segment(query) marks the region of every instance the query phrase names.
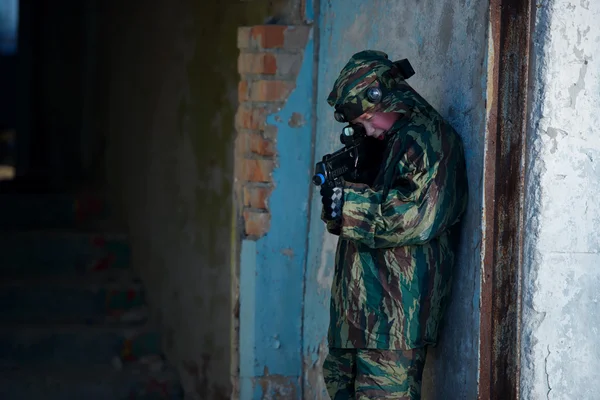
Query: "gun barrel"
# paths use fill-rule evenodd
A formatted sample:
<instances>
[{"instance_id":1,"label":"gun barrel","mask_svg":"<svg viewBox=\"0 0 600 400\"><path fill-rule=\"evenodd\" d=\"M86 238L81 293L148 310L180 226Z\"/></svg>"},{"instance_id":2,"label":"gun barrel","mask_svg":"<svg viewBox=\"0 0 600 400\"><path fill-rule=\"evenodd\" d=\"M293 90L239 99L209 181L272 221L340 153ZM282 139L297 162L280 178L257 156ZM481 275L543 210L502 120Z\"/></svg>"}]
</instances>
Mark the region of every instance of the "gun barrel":
<instances>
[{"instance_id":1,"label":"gun barrel","mask_svg":"<svg viewBox=\"0 0 600 400\"><path fill-rule=\"evenodd\" d=\"M315 186L319 186L323 185L326 181L326 179L324 175L320 173L318 173L314 175L313 174L312 181Z\"/></svg>"}]
</instances>

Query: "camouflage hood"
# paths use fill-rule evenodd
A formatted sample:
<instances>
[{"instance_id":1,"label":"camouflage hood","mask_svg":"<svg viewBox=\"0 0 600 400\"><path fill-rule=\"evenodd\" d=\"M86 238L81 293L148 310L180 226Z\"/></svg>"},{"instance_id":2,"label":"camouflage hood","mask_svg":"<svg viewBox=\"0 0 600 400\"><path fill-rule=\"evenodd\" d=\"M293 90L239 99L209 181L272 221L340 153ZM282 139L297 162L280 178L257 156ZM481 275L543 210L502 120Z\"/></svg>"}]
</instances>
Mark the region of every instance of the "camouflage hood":
<instances>
[{"instance_id":1,"label":"camouflage hood","mask_svg":"<svg viewBox=\"0 0 600 400\"><path fill-rule=\"evenodd\" d=\"M415 106L415 92L406 82L397 63L392 62L384 52L372 50L367 50L355 53L341 71L327 99L328 104L335 108L337 114L346 117L342 121L336 115L336 120L343 122L348 122L367 112L394 112L405 114Z\"/></svg>"}]
</instances>

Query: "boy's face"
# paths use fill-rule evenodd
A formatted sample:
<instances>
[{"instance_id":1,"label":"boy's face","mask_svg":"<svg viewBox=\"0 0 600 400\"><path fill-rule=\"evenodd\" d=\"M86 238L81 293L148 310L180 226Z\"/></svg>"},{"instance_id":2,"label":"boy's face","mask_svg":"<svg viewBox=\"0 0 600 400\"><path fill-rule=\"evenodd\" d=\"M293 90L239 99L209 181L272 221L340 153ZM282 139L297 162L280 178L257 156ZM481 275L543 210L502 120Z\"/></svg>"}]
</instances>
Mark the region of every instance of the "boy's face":
<instances>
[{"instance_id":1,"label":"boy's face","mask_svg":"<svg viewBox=\"0 0 600 400\"><path fill-rule=\"evenodd\" d=\"M386 133L399 118L399 113L388 112L390 113L377 112L371 113L367 112L352 121L353 124L361 124L365 129L367 136L383 139L385 131Z\"/></svg>"}]
</instances>

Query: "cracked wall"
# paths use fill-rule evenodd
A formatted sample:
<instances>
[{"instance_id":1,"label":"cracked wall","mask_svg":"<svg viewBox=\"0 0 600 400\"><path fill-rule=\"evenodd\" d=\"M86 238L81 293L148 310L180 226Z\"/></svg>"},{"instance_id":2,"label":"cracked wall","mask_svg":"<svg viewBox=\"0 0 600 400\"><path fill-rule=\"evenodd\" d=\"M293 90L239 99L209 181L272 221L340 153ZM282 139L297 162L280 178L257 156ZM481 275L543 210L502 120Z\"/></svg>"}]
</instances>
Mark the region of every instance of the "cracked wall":
<instances>
[{"instance_id":1,"label":"cracked wall","mask_svg":"<svg viewBox=\"0 0 600 400\"><path fill-rule=\"evenodd\" d=\"M600 327L599 310L600 260L600 203L597 199L600 183L598 167L600 156L600 139L598 135L600 100L600 28L600 2L555 0L541 3L537 7L533 46L532 90L528 147L528 168L526 185L523 296L523 325L521 369L521 394L524 399L597 400L600 387L597 377L600 366L600 348L597 343Z\"/></svg>"}]
</instances>

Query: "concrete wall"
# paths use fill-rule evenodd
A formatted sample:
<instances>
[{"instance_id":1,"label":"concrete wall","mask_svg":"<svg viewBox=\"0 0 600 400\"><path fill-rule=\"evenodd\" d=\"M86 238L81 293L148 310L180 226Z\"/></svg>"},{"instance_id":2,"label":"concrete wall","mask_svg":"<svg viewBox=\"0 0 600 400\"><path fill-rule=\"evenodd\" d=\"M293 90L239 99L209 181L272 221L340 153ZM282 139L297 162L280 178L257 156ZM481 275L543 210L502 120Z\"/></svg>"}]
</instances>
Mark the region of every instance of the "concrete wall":
<instances>
[{"instance_id":1,"label":"concrete wall","mask_svg":"<svg viewBox=\"0 0 600 400\"><path fill-rule=\"evenodd\" d=\"M600 2L586 0L575 2L556 0L542 3L538 8L534 35L534 61L529 136L526 211L526 232L523 285L523 325L521 379L522 398L531 399L591 400L599 398L600 384L597 378L600 365L599 329L600 241L599 237L600 207L597 197L600 186L598 163L600 156L600 139L598 135L600 100L600 24Z\"/></svg>"},{"instance_id":2,"label":"concrete wall","mask_svg":"<svg viewBox=\"0 0 600 400\"><path fill-rule=\"evenodd\" d=\"M388 53L392 59L409 58L417 73L409 82L448 119L464 139L469 173L470 195L468 211L463 226L462 247L457 261L452 300L439 346L431 351L427 363L425 398L476 398L478 355L480 249L481 231L481 209L485 108L487 37L487 2L462 0L393 2L378 0L367 2L355 0L321 1L319 24L319 53L316 158L339 147L339 130L341 125L333 119L332 111L325 100L338 73L353 53L366 48L380 49ZM336 239L324 231L323 223L319 220L320 201L317 193L313 195L306 278L304 321L304 349L307 398L325 398L320 369L326 353L325 343L329 314L329 300Z\"/></svg>"},{"instance_id":3,"label":"concrete wall","mask_svg":"<svg viewBox=\"0 0 600 400\"><path fill-rule=\"evenodd\" d=\"M213 2L155 0L151 1L106 2L101 4L102 57L110 59L106 162L109 187L116 210L129 229L133 248L134 267L141 273L155 317L163 328L166 354L179 367L185 387L192 399L226 399L230 395L231 325L232 318L230 252L232 229L232 193L234 122L238 86L236 37L238 26L260 24L270 17L280 20L285 8L280 3L263 0L249 2L232 0Z\"/></svg>"}]
</instances>

